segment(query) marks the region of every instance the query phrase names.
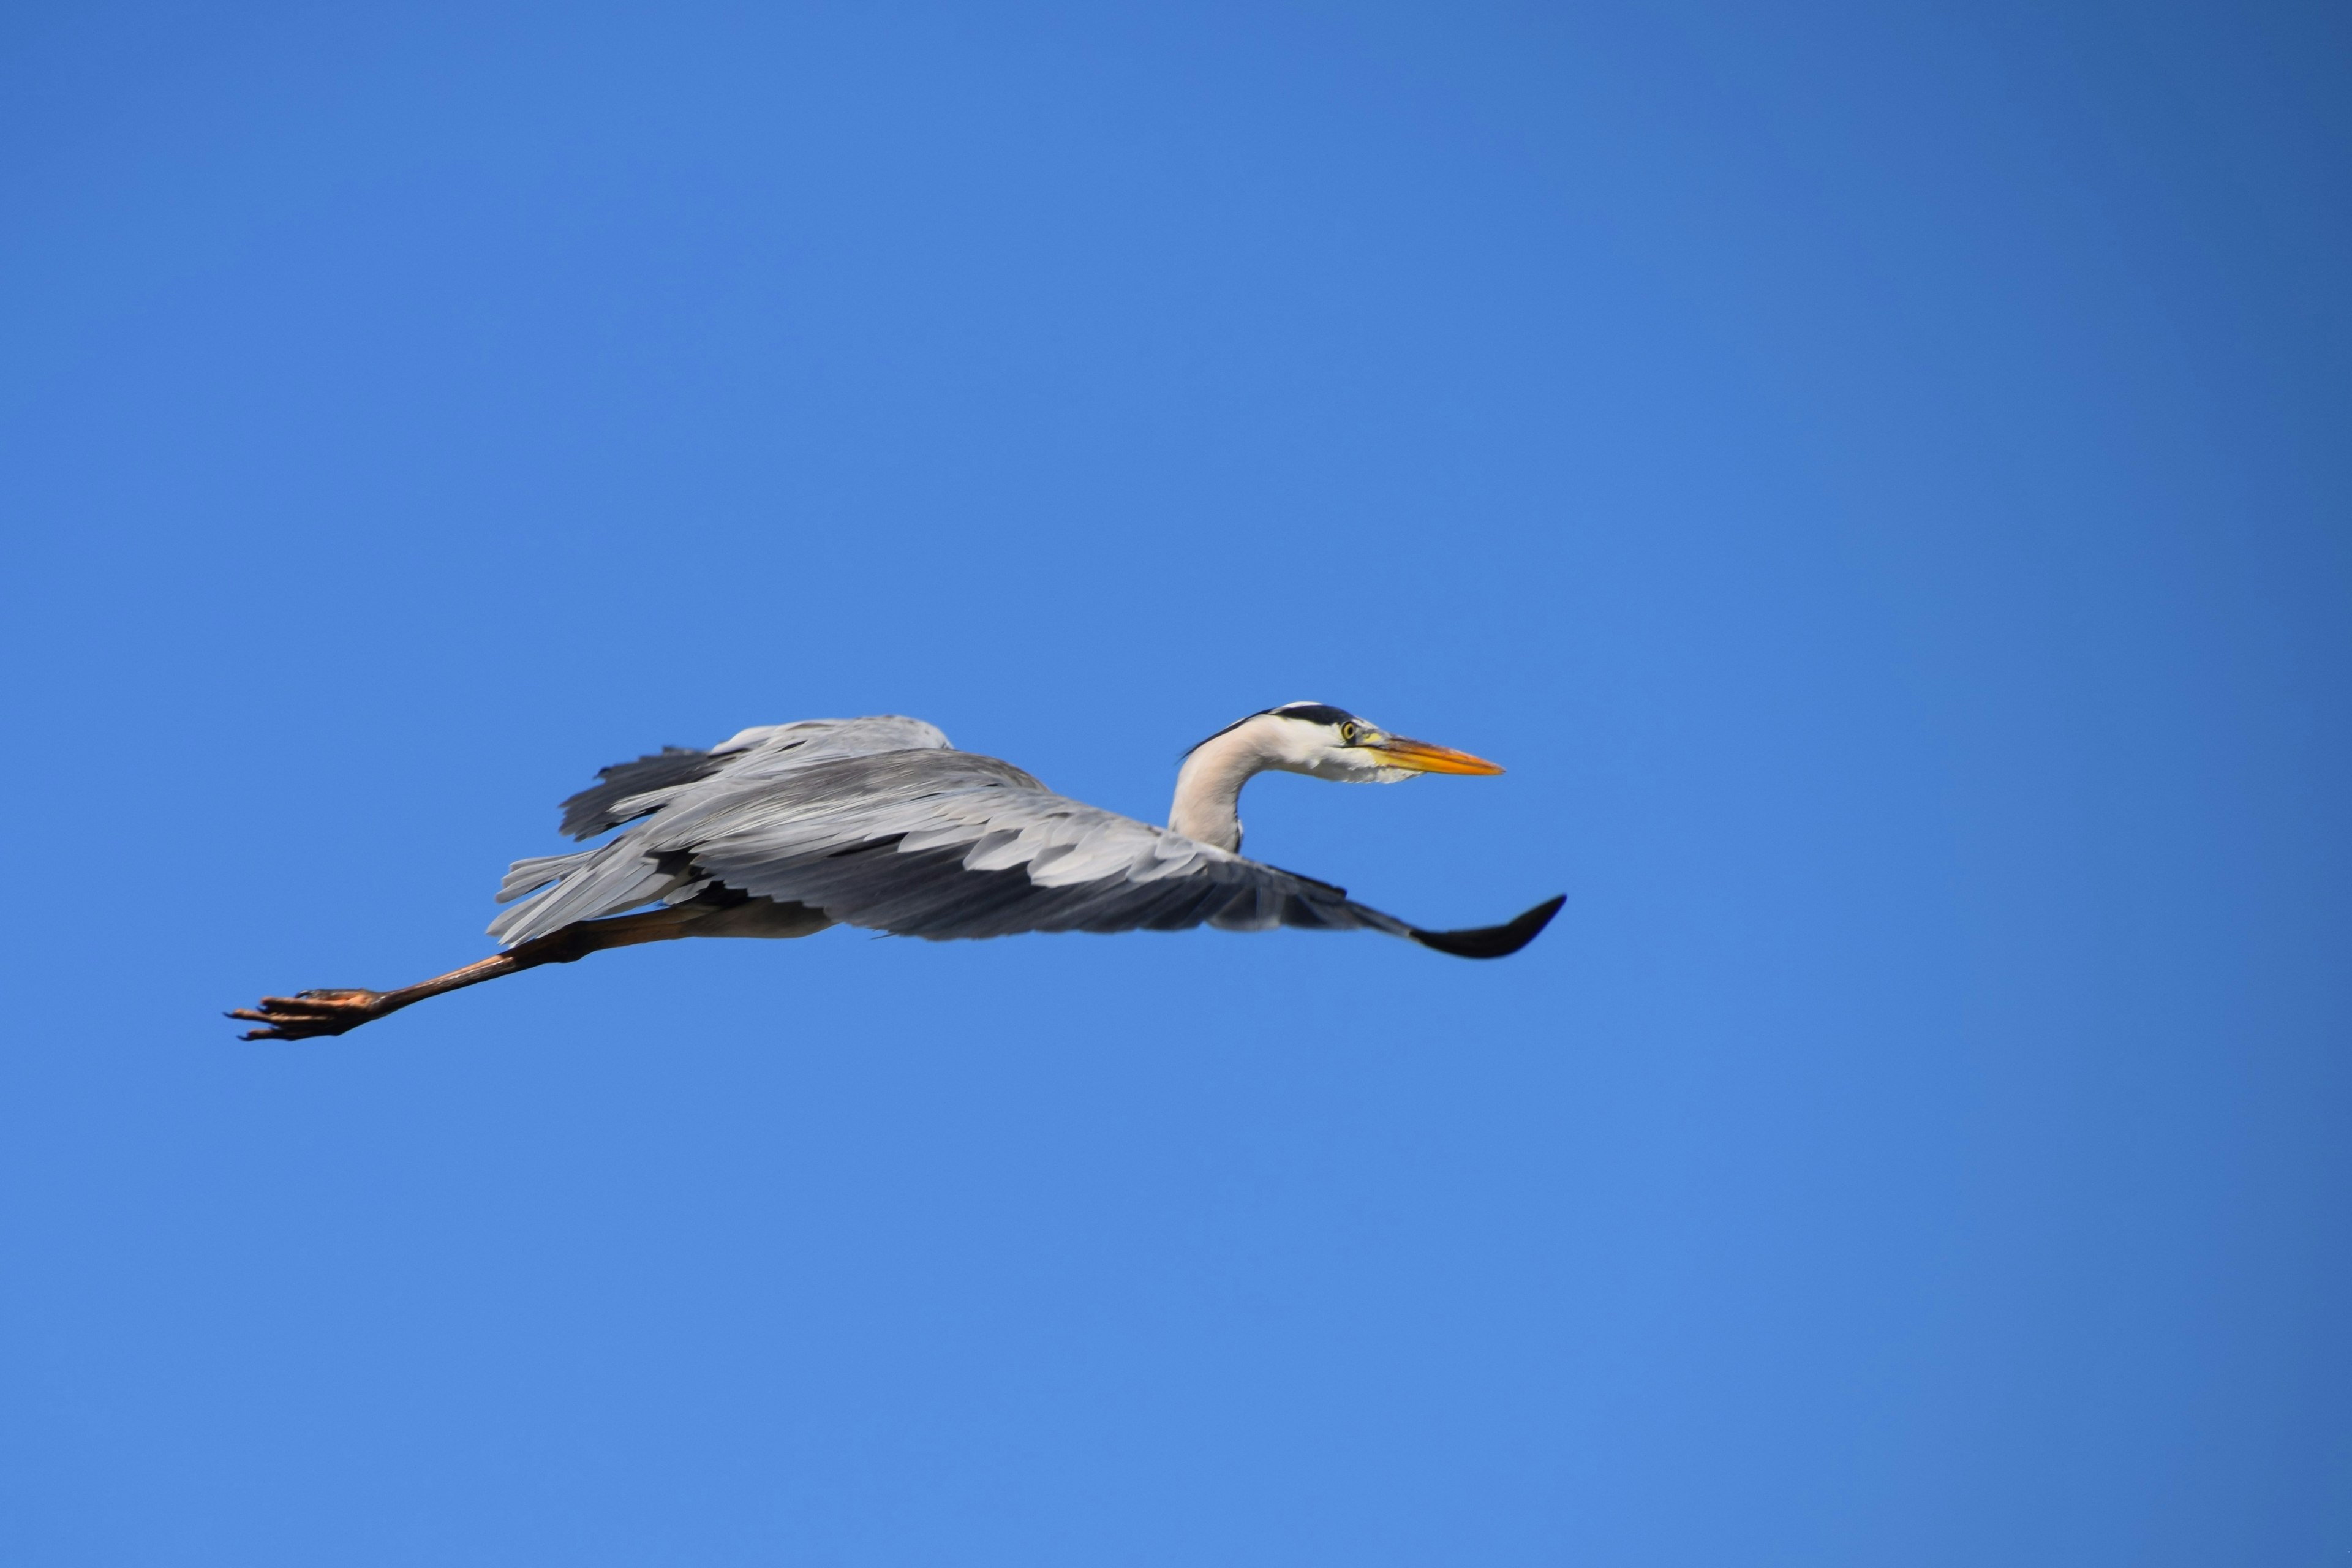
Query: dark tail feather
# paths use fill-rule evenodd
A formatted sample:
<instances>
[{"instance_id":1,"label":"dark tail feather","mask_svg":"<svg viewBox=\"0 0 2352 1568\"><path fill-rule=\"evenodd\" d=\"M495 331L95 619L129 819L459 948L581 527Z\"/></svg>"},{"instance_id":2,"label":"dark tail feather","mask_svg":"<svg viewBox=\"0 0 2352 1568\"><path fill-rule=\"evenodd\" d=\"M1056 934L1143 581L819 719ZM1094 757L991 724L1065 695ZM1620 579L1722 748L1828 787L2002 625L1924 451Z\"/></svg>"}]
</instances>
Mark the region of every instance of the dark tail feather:
<instances>
[{"instance_id":1,"label":"dark tail feather","mask_svg":"<svg viewBox=\"0 0 2352 1568\"><path fill-rule=\"evenodd\" d=\"M1465 958L1488 959L1512 955L1528 944L1546 926L1566 901L1563 894L1538 905L1505 924L1491 927L1446 931L1410 931L1411 939L1433 950Z\"/></svg>"}]
</instances>

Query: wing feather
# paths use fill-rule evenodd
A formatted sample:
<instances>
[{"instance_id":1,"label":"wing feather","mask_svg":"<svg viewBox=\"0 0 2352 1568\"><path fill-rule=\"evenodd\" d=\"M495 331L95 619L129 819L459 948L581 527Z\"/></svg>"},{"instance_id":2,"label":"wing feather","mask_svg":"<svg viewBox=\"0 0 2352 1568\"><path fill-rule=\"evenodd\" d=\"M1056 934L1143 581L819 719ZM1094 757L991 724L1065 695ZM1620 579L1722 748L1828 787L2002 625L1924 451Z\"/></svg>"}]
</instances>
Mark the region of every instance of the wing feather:
<instances>
[{"instance_id":1,"label":"wing feather","mask_svg":"<svg viewBox=\"0 0 2352 1568\"><path fill-rule=\"evenodd\" d=\"M945 734L922 721L887 715L852 720L818 720L747 729L708 751L675 746L600 770L597 784L562 801L560 832L582 841L667 805L692 785L723 773L740 779L771 775L829 758L911 749L947 749Z\"/></svg>"}]
</instances>

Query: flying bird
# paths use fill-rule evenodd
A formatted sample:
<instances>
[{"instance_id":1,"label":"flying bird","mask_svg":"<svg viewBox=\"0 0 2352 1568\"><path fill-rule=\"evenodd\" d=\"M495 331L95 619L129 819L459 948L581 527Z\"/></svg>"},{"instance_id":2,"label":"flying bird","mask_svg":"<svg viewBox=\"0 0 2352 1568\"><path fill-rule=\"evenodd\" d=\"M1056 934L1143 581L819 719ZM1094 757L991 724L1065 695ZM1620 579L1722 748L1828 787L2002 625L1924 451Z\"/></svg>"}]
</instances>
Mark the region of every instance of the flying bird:
<instances>
[{"instance_id":1,"label":"flying bird","mask_svg":"<svg viewBox=\"0 0 2352 1568\"><path fill-rule=\"evenodd\" d=\"M504 951L473 964L398 990L324 989L271 997L226 1016L259 1025L242 1039L336 1036L433 995L607 949L683 937L800 938L837 923L935 940L994 937L1029 931L1299 928L1381 931L1458 957L1496 958L1518 952L1544 928L1565 900L1555 897L1498 927L1429 931L1349 900L1343 889L1242 857L1238 796L1252 775L1276 769L1332 781L1394 783L1423 773L1496 774L1502 768L1468 753L1391 734L1359 716L1326 704L1296 701L1245 717L1186 752L1165 829L1061 796L1013 764L954 748L934 725L901 716L811 721L748 729L708 751L674 747L601 770L597 784L562 803L562 832L580 842L624 829L593 848L513 862L497 898L509 907L488 928Z\"/></svg>"}]
</instances>

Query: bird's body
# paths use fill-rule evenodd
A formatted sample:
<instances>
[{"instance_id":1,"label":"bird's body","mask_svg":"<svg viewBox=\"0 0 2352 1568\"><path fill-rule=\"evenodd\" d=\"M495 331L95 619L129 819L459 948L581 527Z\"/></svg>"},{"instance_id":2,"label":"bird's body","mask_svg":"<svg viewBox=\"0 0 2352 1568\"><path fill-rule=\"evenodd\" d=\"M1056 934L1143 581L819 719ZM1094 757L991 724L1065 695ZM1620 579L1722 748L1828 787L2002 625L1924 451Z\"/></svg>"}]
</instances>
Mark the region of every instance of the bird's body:
<instances>
[{"instance_id":1,"label":"bird's body","mask_svg":"<svg viewBox=\"0 0 2352 1568\"><path fill-rule=\"evenodd\" d=\"M1237 795L1250 774L1273 767L1328 778L1393 782L1420 772L1500 773L1466 754L1394 737L1340 710L1297 703L1248 717L1188 752L1167 829L1062 797L1011 763L954 749L933 725L899 716L813 721L747 730L706 752L674 748L603 770L598 784L563 802L563 830L579 840L622 829L594 848L515 862L498 897L510 906L488 928L505 952L403 992L310 991L230 1015L264 1024L247 1038L335 1034L433 994L614 946L686 936L798 937L840 923L937 941L1032 931L1298 928L1379 931L1464 956L1501 956L1526 944L1558 909L1557 899L1499 928L1429 932L1348 899L1343 889L1241 857Z\"/></svg>"}]
</instances>

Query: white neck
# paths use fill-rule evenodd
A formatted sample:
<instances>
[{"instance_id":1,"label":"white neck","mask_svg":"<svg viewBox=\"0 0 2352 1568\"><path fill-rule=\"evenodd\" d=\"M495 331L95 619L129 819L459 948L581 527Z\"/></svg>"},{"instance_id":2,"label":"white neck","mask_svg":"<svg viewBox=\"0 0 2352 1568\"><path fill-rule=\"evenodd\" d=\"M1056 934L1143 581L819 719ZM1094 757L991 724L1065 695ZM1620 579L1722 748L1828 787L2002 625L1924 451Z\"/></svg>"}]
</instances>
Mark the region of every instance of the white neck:
<instances>
[{"instance_id":1,"label":"white neck","mask_svg":"<svg viewBox=\"0 0 2352 1568\"><path fill-rule=\"evenodd\" d=\"M1254 774L1270 768L1297 768L1302 759L1293 755L1295 725L1260 714L1202 743L1187 756L1180 772L1169 822L1170 829L1197 841L1238 853L1244 833L1238 816L1238 800L1242 788Z\"/></svg>"}]
</instances>

